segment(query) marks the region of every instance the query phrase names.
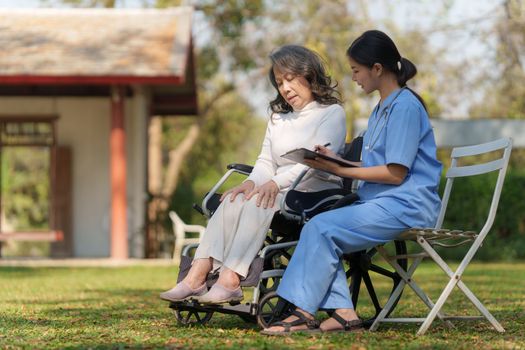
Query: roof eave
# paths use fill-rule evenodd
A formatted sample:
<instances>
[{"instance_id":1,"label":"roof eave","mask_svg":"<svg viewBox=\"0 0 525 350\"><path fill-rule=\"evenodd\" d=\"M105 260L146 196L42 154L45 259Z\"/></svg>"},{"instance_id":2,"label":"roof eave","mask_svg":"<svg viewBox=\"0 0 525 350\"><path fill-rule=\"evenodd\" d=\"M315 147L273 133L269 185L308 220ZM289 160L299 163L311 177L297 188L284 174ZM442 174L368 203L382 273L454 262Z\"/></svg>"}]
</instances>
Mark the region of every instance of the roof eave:
<instances>
[{"instance_id":1,"label":"roof eave","mask_svg":"<svg viewBox=\"0 0 525 350\"><path fill-rule=\"evenodd\" d=\"M62 84L66 85L71 84L102 85L129 84L161 85L165 85L169 84L174 85L181 85L185 83L184 77L180 76L154 76L150 77L140 76L55 76L51 75L47 76L39 75L40 76L32 75L2 75L0 78L0 84L32 84L36 85L55 84Z\"/></svg>"}]
</instances>

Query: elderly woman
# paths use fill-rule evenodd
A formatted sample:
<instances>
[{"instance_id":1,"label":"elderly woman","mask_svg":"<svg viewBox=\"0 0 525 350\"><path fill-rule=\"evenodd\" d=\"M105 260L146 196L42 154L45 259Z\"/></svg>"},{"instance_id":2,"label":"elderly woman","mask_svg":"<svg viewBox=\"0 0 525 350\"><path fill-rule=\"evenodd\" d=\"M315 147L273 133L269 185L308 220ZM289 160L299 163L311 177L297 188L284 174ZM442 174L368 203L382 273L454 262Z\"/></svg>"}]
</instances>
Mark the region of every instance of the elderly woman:
<instances>
[{"instance_id":1,"label":"elderly woman","mask_svg":"<svg viewBox=\"0 0 525 350\"><path fill-rule=\"evenodd\" d=\"M198 248L191 268L185 278L172 289L160 294L161 299L172 301L195 299L204 304L217 304L243 300L240 280L246 277L250 264L261 248L275 212L279 209L277 205L284 193L306 166L279 157L290 150L301 147L310 148L317 144L330 144L333 150L339 151L344 147L346 129L344 112L335 90L319 56L307 48L293 45L285 45L269 55L272 65L268 76L277 93L276 98L270 102L269 106L273 113L268 123L261 152L249 177L241 184L225 192L221 198L221 204L208 223L206 231ZM322 172L310 172L296 189L307 191L317 191L341 186L338 177L331 177ZM205 281L208 272L221 268L218 280L208 292Z\"/></svg>"}]
</instances>

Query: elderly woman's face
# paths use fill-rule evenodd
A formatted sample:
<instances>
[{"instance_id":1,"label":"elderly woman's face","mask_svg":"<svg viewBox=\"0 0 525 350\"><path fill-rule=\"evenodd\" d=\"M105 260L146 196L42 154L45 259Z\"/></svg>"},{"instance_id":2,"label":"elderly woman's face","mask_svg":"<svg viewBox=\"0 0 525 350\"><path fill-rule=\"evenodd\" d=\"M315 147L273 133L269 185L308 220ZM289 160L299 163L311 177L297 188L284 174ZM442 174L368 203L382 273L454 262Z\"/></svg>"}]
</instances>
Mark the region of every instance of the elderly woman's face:
<instances>
[{"instance_id":1,"label":"elderly woman's face","mask_svg":"<svg viewBox=\"0 0 525 350\"><path fill-rule=\"evenodd\" d=\"M294 110L300 110L309 103L314 100L310 85L304 77L281 71L278 67L274 67L273 70L279 93Z\"/></svg>"}]
</instances>

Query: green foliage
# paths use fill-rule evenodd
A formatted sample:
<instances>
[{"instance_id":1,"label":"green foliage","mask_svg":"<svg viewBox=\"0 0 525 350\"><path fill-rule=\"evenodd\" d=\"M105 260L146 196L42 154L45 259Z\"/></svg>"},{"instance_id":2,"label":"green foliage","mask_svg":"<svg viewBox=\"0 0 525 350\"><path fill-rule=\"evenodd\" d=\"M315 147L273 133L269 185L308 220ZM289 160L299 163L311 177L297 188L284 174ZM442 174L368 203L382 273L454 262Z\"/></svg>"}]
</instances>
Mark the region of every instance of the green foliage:
<instances>
[{"instance_id":1,"label":"green foliage","mask_svg":"<svg viewBox=\"0 0 525 350\"><path fill-rule=\"evenodd\" d=\"M47 148L23 147L5 147L1 149L2 154L1 175L2 212L6 223L2 224L3 229L18 230L44 229L49 227L49 202L50 198L49 163L49 151Z\"/></svg>"},{"instance_id":2,"label":"green foliage","mask_svg":"<svg viewBox=\"0 0 525 350\"><path fill-rule=\"evenodd\" d=\"M49 228L50 183L49 170L49 150L45 148L25 147L4 147L0 149L1 157L0 171L2 200L0 204L2 225L2 231L17 231L47 229ZM28 242L8 241L2 243L2 256L6 257L15 256L48 256L50 243L46 242Z\"/></svg>"},{"instance_id":3,"label":"green foliage","mask_svg":"<svg viewBox=\"0 0 525 350\"><path fill-rule=\"evenodd\" d=\"M220 31L223 42L230 43L232 38L238 38L243 36L243 26L248 22L258 18L263 12L265 3L261 0L224 0L220 1L212 0L201 0L197 2L196 7L202 10L212 23L212 25Z\"/></svg>"},{"instance_id":4,"label":"green foliage","mask_svg":"<svg viewBox=\"0 0 525 350\"><path fill-rule=\"evenodd\" d=\"M6 258L15 257L49 257L50 251L51 243L47 242L29 242L13 240L2 242L2 257Z\"/></svg>"},{"instance_id":5,"label":"green foliage","mask_svg":"<svg viewBox=\"0 0 525 350\"><path fill-rule=\"evenodd\" d=\"M174 266L92 267L37 267L0 267L0 349L229 349L233 350L264 349L457 349L522 349L525 345L523 338L525 323L523 308L523 291L525 287L525 264L484 264L476 263L470 265L461 279L473 290L505 328L506 333L497 333L485 321L454 322L455 328L449 329L436 320L428 333L419 337L415 335L418 325L382 325L377 332L312 335L297 334L289 337L269 337L261 335L258 327L235 316L215 313L207 326L180 326L166 303L158 298L158 293L173 287L178 269ZM415 274L415 279L434 301L445 284L445 276L437 266L423 263ZM395 311L396 315L419 315L428 310L407 287ZM473 310L472 304L458 292L454 292L444 311ZM389 293L388 285L376 284L377 293ZM362 310L366 297L360 297L357 311ZM246 294L247 301L251 295L249 287ZM319 313L319 317L326 318L326 313Z\"/></svg>"},{"instance_id":6,"label":"green foliage","mask_svg":"<svg viewBox=\"0 0 525 350\"><path fill-rule=\"evenodd\" d=\"M74 7L91 8L96 8L100 7L105 8L112 8L116 6L118 1L119 0L59 0L63 3ZM43 0L43 3L47 4L52 2L54 0Z\"/></svg>"},{"instance_id":7,"label":"green foliage","mask_svg":"<svg viewBox=\"0 0 525 350\"><path fill-rule=\"evenodd\" d=\"M197 59L197 65L199 68L198 74L200 78L204 80L208 80L212 78L219 70L220 64L219 58L215 47L211 45L203 47L199 52Z\"/></svg>"},{"instance_id":8,"label":"green foliage","mask_svg":"<svg viewBox=\"0 0 525 350\"><path fill-rule=\"evenodd\" d=\"M183 219L193 223L198 222L204 223L204 219L195 211L191 207L192 203L200 203L205 194L220 178L226 170L226 165L232 163L240 163L253 164L260 149L264 134L265 122L254 117L250 107L235 93L230 93L215 103L213 109L210 110L207 122L203 125L203 129L193 149L185 161L179 184L171 202L171 206ZM236 178L227 185L232 186L243 180Z\"/></svg>"},{"instance_id":9,"label":"green foliage","mask_svg":"<svg viewBox=\"0 0 525 350\"><path fill-rule=\"evenodd\" d=\"M508 169L496 217L492 229L487 236L482 247L474 258L481 260L504 260L508 261L525 258L525 218L523 214L525 210L525 201L523 201L523 193L525 193L525 174L524 170ZM484 224L488 214L495 181L496 174L488 174L490 175L456 179L454 185L443 228L473 230L479 231ZM443 255L459 259L463 256L466 248L443 249ZM442 187L446 184L444 178L441 183Z\"/></svg>"},{"instance_id":10,"label":"green foliage","mask_svg":"<svg viewBox=\"0 0 525 350\"><path fill-rule=\"evenodd\" d=\"M476 118L487 117L525 119L525 87L523 83L525 76L524 62L525 52L525 3L521 0L507 0L501 2L499 15L494 22L494 26L490 32L496 45L490 57L492 59L491 72L481 72L480 81L484 81L487 87L482 100L470 108L471 115Z\"/></svg>"}]
</instances>

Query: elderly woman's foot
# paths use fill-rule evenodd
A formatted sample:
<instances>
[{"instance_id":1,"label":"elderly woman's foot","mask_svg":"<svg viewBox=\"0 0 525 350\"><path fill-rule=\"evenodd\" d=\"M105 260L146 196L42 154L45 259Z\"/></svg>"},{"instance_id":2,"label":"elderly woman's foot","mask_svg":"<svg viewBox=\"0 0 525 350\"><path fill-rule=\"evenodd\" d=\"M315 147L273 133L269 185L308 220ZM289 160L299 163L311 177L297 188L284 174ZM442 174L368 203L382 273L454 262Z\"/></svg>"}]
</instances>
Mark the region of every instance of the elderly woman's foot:
<instances>
[{"instance_id":1,"label":"elderly woman's foot","mask_svg":"<svg viewBox=\"0 0 525 350\"><path fill-rule=\"evenodd\" d=\"M185 278L173 288L160 294L160 298L164 300L175 302L187 300L203 295L207 292L206 277L212 267L212 258L202 258L200 259L195 259Z\"/></svg>"},{"instance_id":2,"label":"elderly woman's foot","mask_svg":"<svg viewBox=\"0 0 525 350\"><path fill-rule=\"evenodd\" d=\"M173 288L160 294L160 298L164 300L169 301L175 302L187 300L198 297L203 295L207 292L207 288L206 283L196 288L192 288L184 281L182 281Z\"/></svg>"},{"instance_id":3,"label":"elderly woman's foot","mask_svg":"<svg viewBox=\"0 0 525 350\"><path fill-rule=\"evenodd\" d=\"M243 293L241 288L239 287L232 289L223 286L217 282L212 287L208 292L203 295L196 298L197 301L202 304L214 304L233 303L237 303L243 300Z\"/></svg>"},{"instance_id":4,"label":"elderly woman's foot","mask_svg":"<svg viewBox=\"0 0 525 350\"><path fill-rule=\"evenodd\" d=\"M240 284L240 276L232 270L226 267L223 267L220 273L219 278L209 291L195 300L202 304L214 304L233 303L237 303L243 300L243 293Z\"/></svg>"}]
</instances>

